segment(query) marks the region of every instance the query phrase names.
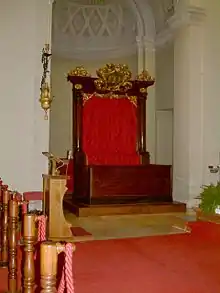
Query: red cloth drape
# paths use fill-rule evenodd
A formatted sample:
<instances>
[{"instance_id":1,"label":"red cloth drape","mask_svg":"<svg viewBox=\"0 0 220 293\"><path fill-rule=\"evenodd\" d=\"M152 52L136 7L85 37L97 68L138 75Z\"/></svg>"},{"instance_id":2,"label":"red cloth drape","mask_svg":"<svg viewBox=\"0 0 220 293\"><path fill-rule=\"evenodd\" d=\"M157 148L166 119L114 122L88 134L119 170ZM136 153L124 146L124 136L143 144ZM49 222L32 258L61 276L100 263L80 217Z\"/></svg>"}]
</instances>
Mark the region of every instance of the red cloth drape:
<instances>
[{"instance_id":1,"label":"red cloth drape","mask_svg":"<svg viewBox=\"0 0 220 293\"><path fill-rule=\"evenodd\" d=\"M139 157L136 151L137 135L137 127L136 106L127 99L129 98L102 98L94 96L86 102L83 108L83 149L87 156L88 164L101 165L136 165L140 163Z\"/></svg>"}]
</instances>

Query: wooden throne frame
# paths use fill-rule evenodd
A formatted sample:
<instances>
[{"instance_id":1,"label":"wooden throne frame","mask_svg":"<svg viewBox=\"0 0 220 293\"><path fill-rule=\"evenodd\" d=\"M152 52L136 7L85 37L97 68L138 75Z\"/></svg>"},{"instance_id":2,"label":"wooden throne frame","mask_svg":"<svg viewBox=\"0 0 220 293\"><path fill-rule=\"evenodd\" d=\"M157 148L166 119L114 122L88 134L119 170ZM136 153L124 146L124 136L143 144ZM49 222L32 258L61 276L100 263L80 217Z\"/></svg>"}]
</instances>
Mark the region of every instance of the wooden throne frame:
<instances>
[{"instance_id":1,"label":"wooden throne frame","mask_svg":"<svg viewBox=\"0 0 220 293\"><path fill-rule=\"evenodd\" d=\"M130 99L136 100L137 106L137 121L138 125L137 134L137 140L138 152L141 158L141 164L145 165L150 163L150 155L146 148L146 111L147 89L154 84L155 80L151 77L147 71L143 71L134 81L130 81L131 73L126 65L115 64L108 64L97 71L98 78L92 78L88 71L87 71L81 66L69 72L68 79L73 85L73 152L77 158L84 156L82 146L82 135L83 131L82 126L82 112L84 97L84 93L89 94L97 93L104 96L110 95L121 96L119 95L126 96Z\"/></svg>"},{"instance_id":2,"label":"wooden throne frame","mask_svg":"<svg viewBox=\"0 0 220 293\"><path fill-rule=\"evenodd\" d=\"M68 81L72 83L73 99L73 169L71 173L74 187L72 198L73 203L79 206L81 205L120 204L136 204L145 202L158 203L172 203L171 166L159 165L150 164L150 156L146 146L146 111L147 89L154 84L154 80L146 70L138 76L135 80L131 80L131 73L126 65L114 64L107 64L106 66L97 70L97 78L93 78L82 66L71 71L68 75ZM94 93L101 96L108 97L108 96L120 98L120 96L125 96L136 103L137 125L137 151L140 157L140 165L136 166L119 166L97 165L88 165L83 147L83 130L82 123L84 102Z\"/></svg>"}]
</instances>

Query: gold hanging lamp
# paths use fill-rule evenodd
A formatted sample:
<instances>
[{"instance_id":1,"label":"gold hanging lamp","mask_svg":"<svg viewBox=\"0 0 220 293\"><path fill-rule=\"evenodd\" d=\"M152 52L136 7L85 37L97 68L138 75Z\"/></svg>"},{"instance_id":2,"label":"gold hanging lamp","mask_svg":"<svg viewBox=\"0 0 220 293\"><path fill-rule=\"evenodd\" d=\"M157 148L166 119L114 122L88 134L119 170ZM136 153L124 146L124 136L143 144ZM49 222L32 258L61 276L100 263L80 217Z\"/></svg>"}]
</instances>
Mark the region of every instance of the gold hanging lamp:
<instances>
[{"instance_id":1,"label":"gold hanging lamp","mask_svg":"<svg viewBox=\"0 0 220 293\"><path fill-rule=\"evenodd\" d=\"M42 55L41 60L43 67L43 72L41 81L40 96L39 103L40 101L41 107L45 112L44 120L48 120L48 110L50 109L53 98L51 95L51 89L49 83L50 74L49 67L49 63L52 55L50 52L50 48L49 44L46 44L42 51Z\"/></svg>"},{"instance_id":2,"label":"gold hanging lamp","mask_svg":"<svg viewBox=\"0 0 220 293\"><path fill-rule=\"evenodd\" d=\"M51 96L50 77L50 63L52 54L51 53L51 49L50 45L51 41L52 23L52 9L54 1L55 0L49 0L48 5L48 9L47 30L48 28L47 36L47 40L45 45L42 51L41 60L42 65L43 69L43 72L41 80L40 92L40 96L39 101L41 105L41 107L45 112L44 120L48 120L48 110L50 109L53 99L52 94Z\"/></svg>"}]
</instances>

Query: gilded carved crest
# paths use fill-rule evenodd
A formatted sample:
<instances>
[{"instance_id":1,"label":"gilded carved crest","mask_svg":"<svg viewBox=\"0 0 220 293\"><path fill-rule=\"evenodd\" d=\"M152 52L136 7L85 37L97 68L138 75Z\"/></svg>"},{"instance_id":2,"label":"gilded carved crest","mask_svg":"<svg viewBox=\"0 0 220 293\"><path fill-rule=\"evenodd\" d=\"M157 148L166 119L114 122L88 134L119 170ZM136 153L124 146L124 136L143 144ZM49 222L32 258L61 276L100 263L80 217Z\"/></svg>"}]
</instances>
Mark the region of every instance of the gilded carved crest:
<instances>
[{"instance_id":1,"label":"gilded carved crest","mask_svg":"<svg viewBox=\"0 0 220 293\"><path fill-rule=\"evenodd\" d=\"M72 70L67 74L70 76L74 76L87 77L91 77L90 73L83 67L85 66L78 66L74 69Z\"/></svg>"},{"instance_id":2,"label":"gilded carved crest","mask_svg":"<svg viewBox=\"0 0 220 293\"><path fill-rule=\"evenodd\" d=\"M110 64L106 64L106 66L97 70L97 77L98 77L95 81L96 90L106 92L104 91L115 92L126 92L130 89L132 88L131 78L132 74L127 65L120 64L116 64L108 63Z\"/></svg>"},{"instance_id":3,"label":"gilded carved crest","mask_svg":"<svg viewBox=\"0 0 220 293\"><path fill-rule=\"evenodd\" d=\"M97 91L92 94L88 93L83 93L83 102L84 104L93 97L94 93L96 97L103 98L118 99L124 97L128 98L131 103L137 106L137 96L131 96L126 92L132 89L133 84L131 80L132 74L127 65L121 64L115 64L109 63L96 71L97 78L91 78L94 84ZM90 73L82 66L78 66L69 72L68 76L77 77L91 77ZM136 77L136 81L147 82L154 82L155 80L151 76L147 70L145 70ZM80 90L84 87L82 84L78 84L78 79L76 84L74 84L75 89ZM146 94L147 92L147 84L146 87L139 88L139 93ZM145 86L145 84L142 85Z\"/></svg>"},{"instance_id":4,"label":"gilded carved crest","mask_svg":"<svg viewBox=\"0 0 220 293\"><path fill-rule=\"evenodd\" d=\"M145 70L141 72L136 78L136 80L141 81L150 81L148 82L152 81L155 81L155 79L151 76L147 70Z\"/></svg>"}]
</instances>

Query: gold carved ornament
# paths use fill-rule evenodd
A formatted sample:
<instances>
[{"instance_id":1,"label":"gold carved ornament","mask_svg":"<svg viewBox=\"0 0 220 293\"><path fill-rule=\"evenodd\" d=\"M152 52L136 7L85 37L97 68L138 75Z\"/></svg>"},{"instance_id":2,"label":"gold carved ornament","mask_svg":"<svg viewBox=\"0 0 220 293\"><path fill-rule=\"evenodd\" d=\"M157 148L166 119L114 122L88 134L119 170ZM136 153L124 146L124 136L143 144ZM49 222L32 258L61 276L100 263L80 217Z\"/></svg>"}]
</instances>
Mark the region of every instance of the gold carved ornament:
<instances>
[{"instance_id":1,"label":"gold carved ornament","mask_svg":"<svg viewBox=\"0 0 220 293\"><path fill-rule=\"evenodd\" d=\"M141 72L136 78L137 81L150 82L155 82L155 78L152 77L147 70L145 70ZM140 88L140 93L145 94L147 94L147 88Z\"/></svg>"},{"instance_id":2,"label":"gold carved ornament","mask_svg":"<svg viewBox=\"0 0 220 293\"><path fill-rule=\"evenodd\" d=\"M128 90L132 88L132 84L131 80L132 74L127 65L119 64L115 64L109 63L104 66L96 71L98 78L94 82L97 91L102 92L106 92L102 94L98 93L89 94L85 93L83 95L83 105L94 96L101 98L119 98L124 97L128 98L130 102L136 106L137 104L137 96L127 96L126 93ZM68 75L69 76L91 77L91 75L83 66L79 66L69 72ZM77 90L82 89L82 84L75 84L74 86ZM118 92L124 93L124 95L119 95L115 93Z\"/></svg>"},{"instance_id":3,"label":"gold carved ornament","mask_svg":"<svg viewBox=\"0 0 220 293\"><path fill-rule=\"evenodd\" d=\"M134 96L127 96L127 91L131 89L132 88L132 84L131 80L132 74L127 65L123 64L117 64L109 63L104 66L104 67L97 70L96 72L98 78L94 81L96 89L100 92L106 92L108 93L100 94L96 93L96 96L99 97L104 98L102 97L109 98L120 98L124 96L129 99L129 101L135 105L136 107L137 103L137 98ZM124 95L120 95L115 93L117 92L124 93Z\"/></svg>"},{"instance_id":4,"label":"gold carved ornament","mask_svg":"<svg viewBox=\"0 0 220 293\"><path fill-rule=\"evenodd\" d=\"M74 69L69 72L68 75L68 76L72 77L70 76L88 77L91 77L91 74L83 67L85 66L80 65L82 66L78 66ZM82 89L83 85L82 87L82 84L76 84L74 85L75 89L79 90Z\"/></svg>"},{"instance_id":5,"label":"gold carved ornament","mask_svg":"<svg viewBox=\"0 0 220 293\"><path fill-rule=\"evenodd\" d=\"M153 82L155 81L155 78L152 77L147 70L145 70L141 72L136 78L136 80L140 81Z\"/></svg>"},{"instance_id":6,"label":"gold carved ornament","mask_svg":"<svg viewBox=\"0 0 220 293\"><path fill-rule=\"evenodd\" d=\"M72 76L87 77L91 77L91 74L83 67L85 66L80 65L82 66L77 66L75 69L71 70L68 74L68 76Z\"/></svg>"},{"instance_id":7,"label":"gold carved ornament","mask_svg":"<svg viewBox=\"0 0 220 293\"><path fill-rule=\"evenodd\" d=\"M137 106L137 97L135 96L126 96L128 95L122 96L114 94L97 94L99 93L90 94L84 93L83 96L83 104L84 106L86 102L94 97L103 98L115 99L119 99L123 97L125 97L135 106Z\"/></svg>"},{"instance_id":8,"label":"gold carved ornament","mask_svg":"<svg viewBox=\"0 0 220 293\"><path fill-rule=\"evenodd\" d=\"M95 80L95 86L98 91L107 92L121 92L125 93L130 89L132 88L131 78L132 74L127 65L120 64L116 64L108 63L105 67L101 68L96 71L98 77L99 78Z\"/></svg>"}]
</instances>

